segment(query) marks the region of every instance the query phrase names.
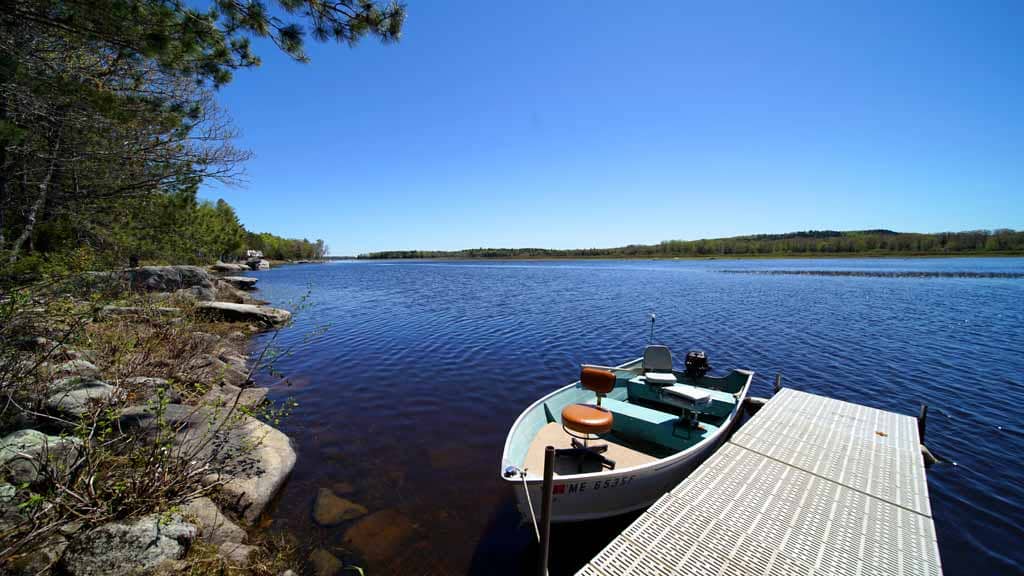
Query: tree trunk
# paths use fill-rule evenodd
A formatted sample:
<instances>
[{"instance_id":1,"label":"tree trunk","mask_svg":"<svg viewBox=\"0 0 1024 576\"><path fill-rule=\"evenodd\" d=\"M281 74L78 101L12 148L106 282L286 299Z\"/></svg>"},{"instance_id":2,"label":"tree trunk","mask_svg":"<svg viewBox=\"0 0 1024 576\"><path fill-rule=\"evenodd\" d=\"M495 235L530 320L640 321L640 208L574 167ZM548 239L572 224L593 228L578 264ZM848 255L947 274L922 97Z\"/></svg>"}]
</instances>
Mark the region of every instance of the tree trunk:
<instances>
[{"instance_id":1,"label":"tree trunk","mask_svg":"<svg viewBox=\"0 0 1024 576\"><path fill-rule=\"evenodd\" d=\"M50 162L43 180L38 185L38 195L36 200L30 209L25 226L21 233L15 241L13 245L10 257L10 262L13 263L17 260L22 247L32 234L38 217L46 203L47 195L51 181L56 169L57 159L60 141L59 136L53 148Z\"/></svg>"}]
</instances>

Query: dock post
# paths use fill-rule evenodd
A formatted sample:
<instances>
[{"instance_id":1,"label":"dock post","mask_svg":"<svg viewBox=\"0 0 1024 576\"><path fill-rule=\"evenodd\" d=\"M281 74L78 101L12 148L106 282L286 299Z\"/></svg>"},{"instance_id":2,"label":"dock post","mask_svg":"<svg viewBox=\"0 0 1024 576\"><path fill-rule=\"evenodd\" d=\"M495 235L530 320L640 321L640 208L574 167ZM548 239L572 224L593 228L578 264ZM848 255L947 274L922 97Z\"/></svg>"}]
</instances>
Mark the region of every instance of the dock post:
<instances>
[{"instance_id":1,"label":"dock post","mask_svg":"<svg viewBox=\"0 0 1024 576\"><path fill-rule=\"evenodd\" d=\"M542 488L542 500L540 529L540 542L538 554L538 576L547 576L547 568L550 544L550 532L551 510L552 491L555 449L553 446L547 446L545 450L543 483Z\"/></svg>"},{"instance_id":2,"label":"dock post","mask_svg":"<svg viewBox=\"0 0 1024 576\"><path fill-rule=\"evenodd\" d=\"M924 443L926 427L926 421L928 409L928 404L922 404L920 410L919 417L918 415L917 421L919 436L919 441L922 445Z\"/></svg>"},{"instance_id":3,"label":"dock post","mask_svg":"<svg viewBox=\"0 0 1024 576\"><path fill-rule=\"evenodd\" d=\"M782 373L776 373L773 388L773 393L777 393L781 390L782 386Z\"/></svg>"}]
</instances>

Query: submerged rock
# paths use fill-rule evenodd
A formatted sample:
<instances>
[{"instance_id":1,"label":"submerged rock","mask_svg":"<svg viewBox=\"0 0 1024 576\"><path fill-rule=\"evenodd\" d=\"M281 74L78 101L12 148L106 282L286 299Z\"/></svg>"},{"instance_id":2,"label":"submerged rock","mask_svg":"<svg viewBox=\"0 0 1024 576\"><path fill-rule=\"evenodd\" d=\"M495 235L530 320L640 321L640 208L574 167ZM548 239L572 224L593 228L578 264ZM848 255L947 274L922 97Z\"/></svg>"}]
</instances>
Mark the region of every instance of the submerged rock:
<instances>
[{"instance_id":1,"label":"submerged rock","mask_svg":"<svg viewBox=\"0 0 1024 576\"><path fill-rule=\"evenodd\" d=\"M416 531L416 526L405 516L393 509L389 509L376 512L360 520L345 532L343 539L344 543L357 549L370 563L382 563L397 556L405 549L408 542Z\"/></svg>"},{"instance_id":2,"label":"submerged rock","mask_svg":"<svg viewBox=\"0 0 1024 576\"><path fill-rule=\"evenodd\" d=\"M318 548L311 554L309 558L314 570L315 576L334 576L340 572L343 567L343 562L326 550L322 548Z\"/></svg>"},{"instance_id":3,"label":"submerged rock","mask_svg":"<svg viewBox=\"0 0 1024 576\"><path fill-rule=\"evenodd\" d=\"M69 472L81 450L81 443L80 439L51 436L35 430L20 430L4 437L0 442L0 474L13 484L34 483L44 478L47 470L62 474Z\"/></svg>"},{"instance_id":4,"label":"submerged rock","mask_svg":"<svg viewBox=\"0 0 1024 576\"><path fill-rule=\"evenodd\" d=\"M61 567L71 576L126 576L151 572L162 564L183 559L197 533L197 528L179 515L152 514L133 521L108 523L91 531L80 532L71 542L61 561Z\"/></svg>"},{"instance_id":5,"label":"submerged rock","mask_svg":"<svg viewBox=\"0 0 1024 576\"><path fill-rule=\"evenodd\" d=\"M283 325L291 319L291 312L266 306L260 306L248 304L240 304L224 302L205 302L197 304L197 311L220 320L244 322L249 322L260 325L271 327Z\"/></svg>"},{"instance_id":6,"label":"submerged rock","mask_svg":"<svg viewBox=\"0 0 1024 576\"><path fill-rule=\"evenodd\" d=\"M314 519L320 526L330 526L365 515L368 511L365 507L349 500L338 496L328 488L321 488L316 499L313 512Z\"/></svg>"}]
</instances>

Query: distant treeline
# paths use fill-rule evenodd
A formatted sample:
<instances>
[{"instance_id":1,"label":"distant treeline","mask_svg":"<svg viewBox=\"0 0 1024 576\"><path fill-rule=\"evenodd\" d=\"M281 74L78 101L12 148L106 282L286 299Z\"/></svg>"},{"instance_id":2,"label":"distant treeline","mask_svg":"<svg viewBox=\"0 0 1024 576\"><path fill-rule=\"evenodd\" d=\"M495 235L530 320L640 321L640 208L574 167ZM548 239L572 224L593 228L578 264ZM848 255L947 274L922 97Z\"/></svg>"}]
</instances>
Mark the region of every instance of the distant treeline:
<instances>
[{"instance_id":1,"label":"distant treeline","mask_svg":"<svg viewBox=\"0 0 1024 576\"><path fill-rule=\"evenodd\" d=\"M1024 232L1006 229L927 234L903 233L885 230L843 231L807 231L782 234L766 234L690 241L670 240L653 245L629 245L624 247L559 250L536 248L483 248L453 251L386 251L358 255L362 259L455 258L642 258L736 256L839 255L879 255L900 254L911 255L976 254L1005 254L1024 253Z\"/></svg>"}]
</instances>

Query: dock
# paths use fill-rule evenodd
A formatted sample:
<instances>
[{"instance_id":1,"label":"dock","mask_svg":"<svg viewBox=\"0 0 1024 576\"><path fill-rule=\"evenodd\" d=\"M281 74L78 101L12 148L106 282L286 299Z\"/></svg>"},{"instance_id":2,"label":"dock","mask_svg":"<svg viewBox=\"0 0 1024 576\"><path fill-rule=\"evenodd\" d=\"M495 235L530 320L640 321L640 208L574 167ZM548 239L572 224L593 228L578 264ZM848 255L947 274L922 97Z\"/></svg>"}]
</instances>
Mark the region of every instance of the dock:
<instances>
[{"instance_id":1,"label":"dock","mask_svg":"<svg viewBox=\"0 0 1024 576\"><path fill-rule=\"evenodd\" d=\"M939 576L942 572L915 418L785 388L781 389L711 457L644 513L577 573L583 576L622 576L635 574L712 575L734 576L849 575Z\"/></svg>"}]
</instances>

